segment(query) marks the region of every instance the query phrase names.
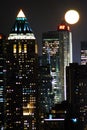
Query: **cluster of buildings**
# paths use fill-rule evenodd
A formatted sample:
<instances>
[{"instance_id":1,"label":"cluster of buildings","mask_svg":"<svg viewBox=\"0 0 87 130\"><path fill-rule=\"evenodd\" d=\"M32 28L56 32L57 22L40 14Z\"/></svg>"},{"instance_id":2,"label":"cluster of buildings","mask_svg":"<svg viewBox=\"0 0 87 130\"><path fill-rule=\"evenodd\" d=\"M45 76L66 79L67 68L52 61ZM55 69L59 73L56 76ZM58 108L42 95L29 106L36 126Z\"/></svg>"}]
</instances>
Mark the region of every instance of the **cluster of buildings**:
<instances>
[{"instance_id":1,"label":"cluster of buildings","mask_svg":"<svg viewBox=\"0 0 87 130\"><path fill-rule=\"evenodd\" d=\"M52 129L65 130L73 128L81 130L86 127L87 123L87 64L86 66L87 59L87 42L81 42L81 65L78 65L78 63L73 63L72 44L72 34L70 29L68 25L64 22L58 25L57 30L53 31L49 31L42 34L42 54L40 57L38 54L38 44L35 36L22 10L18 14L15 22L12 28L8 37L6 37L2 34L0 34L0 129L3 130L16 130L14 129L21 130L50 130ZM71 124L69 125L66 124Z\"/></svg>"}]
</instances>

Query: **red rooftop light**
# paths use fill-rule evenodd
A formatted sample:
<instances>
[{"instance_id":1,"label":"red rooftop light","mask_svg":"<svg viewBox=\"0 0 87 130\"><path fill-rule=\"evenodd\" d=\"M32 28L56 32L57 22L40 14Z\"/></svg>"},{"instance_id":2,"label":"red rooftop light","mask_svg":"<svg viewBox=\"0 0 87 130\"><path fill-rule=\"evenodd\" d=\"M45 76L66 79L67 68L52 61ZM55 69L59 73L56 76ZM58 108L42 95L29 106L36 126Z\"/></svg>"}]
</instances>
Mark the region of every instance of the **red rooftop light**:
<instances>
[{"instance_id":1,"label":"red rooftop light","mask_svg":"<svg viewBox=\"0 0 87 130\"><path fill-rule=\"evenodd\" d=\"M1 35L0 33L0 39L4 38L3 37L2 33Z\"/></svg>"},{"instance_id":2,"label":"red rooftop light","mask_svg":"<svg viewBox=\"0 0 87 130\"><path fill-rule=\"evenodd\" d=\"M63 30L64 31L70 31L70 27L64 23L59 25L58 24L57 30L59 31Z\"/></svg>"}]
</instances>

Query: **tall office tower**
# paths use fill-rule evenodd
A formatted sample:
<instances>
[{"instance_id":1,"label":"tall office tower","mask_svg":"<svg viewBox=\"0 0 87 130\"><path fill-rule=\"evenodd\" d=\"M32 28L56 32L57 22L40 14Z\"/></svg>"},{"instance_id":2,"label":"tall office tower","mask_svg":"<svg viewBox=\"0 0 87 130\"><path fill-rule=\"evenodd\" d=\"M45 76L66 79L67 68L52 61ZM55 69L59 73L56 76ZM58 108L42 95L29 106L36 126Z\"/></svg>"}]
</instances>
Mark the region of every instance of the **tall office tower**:
<instances>
[{"instance_id":1,"label":"tall office tower","mask_svg":"<svg viewBox=\"0 0 87 130\"><path fill-rule=\"evenodd\" d=\"M52 101L53 103L52 96L52 82L51 84L52 78L50 74L50 65L48 64L44 65L42 62L41 64L39 64L38 74L39 82L38 80L39 84L39 93L40 97L39 95L41 109L43 113L44 112L47 113L48 111L48 114L50 109L51 111L52 106Z\"/></svg>"},{"instance_id":2,"label":"tall office tower","mask_svg":"<svg viewBox=\"0 0 87 130\"><path fill-rule=\"evenodd\" d=\"M82 41L81 44L81 65L85 65L87 62L87 41Z\"/></svg>"},{"instance_id":3,"label":"tall office tower","mask_svg":"<svg viewBox=\"0 0 87 130\"><path fill-rule=\"evenodd\" d=\"M3 56L4 48L4 41L5 39L3 34L0 34L0 129L2 129L4 125L4 84L5 86L4 77L4 54Z\"/></svg>"},{"instance_id":4,"label":"tall office tower","mask_svg":"<svg viewBox=\"0 0 87 130\"><path fill-rule=\"evenodd\" d=\"M61 23L58 27L56 31L48 31L50 32L43 33L42 38L43 50L42 50L44 58L45 57L47 56L46 60L48 60L48 62L50 65L50 73L52 77L52 92L54 96L54 104L58 103L66 99L66 85L65 74L65 70L67 65L72 62L72 38L71 33L69 27L69 26L64 23Z\"/></svg>"},{"instance_id":5,"label":"tall office tower","mask_svg":"<svg viewBox=\"0 0 87 130\"><path fill-rule=\"evenodd\" d=\"M43 121L45 117L46 119L47 113L49 113L52 108L53 104L53 101L52 96L53 98L52 91L52 82L51 84L52 78L50 74L50 65L46 63L46 56L45 58L42 56L40 56L39 58L39 62L38 77L38 87L39 101L39 129L43 130L44 126L44 122ZM45 63L44 61L45 59Z\"/></svg>"},{"instance_id":6,"label":"tall office tower","mask_svg":"<svg viewBox=\"0 0 87 130\"><path fill-rule=\"evenodd\" d=\"M21 9L17 16L14 26L12 28L7 40L6 45L5 55L6 59L6 75L5 98L5 128L6 130L10 129L25 130L36 130L37 124L37 117L38 119L37 112L37 60L38 62L37 58L38 54L37 45L36 39L30 27L26 17L25 16L22 10Z\"/></svg>"},{"instance_id":7,"label":"tall office tower","mask_svg":"<svg viewBox=\"0 0 87 130\"><path fill-rule=\"evenodd\" d=\"M67 101L71 104L72 108L73 115L74 113L75 115L73 116L77 116L77 120L79 118L85 128L86 124L87 126L87 65L78 65L77 63L74 63L70 64L66 69L66 79L67 83L66 81L67 85Z\"/></svg>"}]
</instances>

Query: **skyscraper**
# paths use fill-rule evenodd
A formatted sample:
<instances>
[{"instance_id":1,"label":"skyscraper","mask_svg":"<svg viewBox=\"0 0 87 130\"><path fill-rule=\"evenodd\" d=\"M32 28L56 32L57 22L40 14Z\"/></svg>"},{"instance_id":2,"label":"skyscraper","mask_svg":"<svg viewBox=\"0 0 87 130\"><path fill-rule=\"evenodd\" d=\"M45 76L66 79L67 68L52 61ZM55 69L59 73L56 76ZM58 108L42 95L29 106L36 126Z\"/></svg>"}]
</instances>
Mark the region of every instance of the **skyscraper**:
<instances>
[{"instance_id":1,"label":"skyscraper","mask_svg":"<svg viewBox=\"0 0 87 130\"><path fill-rule=\"evenodd\" d=\"M81 122L84 128L87 127L87 65L78 65L78 63L73 63L71 64L69 65L71 66L67 66L66 71L67 91L67 101L71 104L72 108L72 111L74 115L75 116L80 120L80 124L78 125L81 125ZM81 130L83 129L81 128L80 128Z\"/></svg>"},{"instance_id":2,"label":"skyscraper","mask_svg":"<svg viewBox=\"0 0 87 130\"><path fill-rule=\"evenodd\" d=\"M5 58L4 60L4 54L3 56L4 52L4 46L5 40L4 42L5 38L3 34L0 34L0 129L3 128L4 124L4 89L5 85L4 76L4 68L3 64L4 66L4 62Z\"/></svg>"},{"instance_id":3,"label":"skyscraper","mask_svg":"<svg viewBox=\"0 0 87 130\"><path fill-rule=\"evenodd\" d=\"M38 99L39 103L39 120L38 118L39 122L39 129L43 130L44 128L44 118L46 118L47 114L48 113L49 113L52 108L53 104L53 100L52 89L52 78L50 74L50 66L48 63L47 65L46 58L45 56L45 60L43 56L41 56L37 59L39 59L39 63L38 74L38 89L39 101Z\"/></svg>"},{"instance_id":4,"label":"skyscraper","mask_svg":"<svg viewBox=\"0 0 87 130\"><path fill-rule=\"evenodd\" d=\"M43 33L42 37L42 41L43 51L42 49L43 54L42 54L45 58L47 55L46 62L48 59L48 63L50 64L50 73L52 77L52 92L54 96L54 104L58 103L66 99L66 85L65 74L66 76L65 72L66 66L69 65L70 62L72 62L72 37L70 29L68 25L67 26L65 22L64 22L59 25L58 26L57 30L55 31L51 31L44 33Z\"/></svg>"},{"instance_id":5,"label":"skyscraper","mask_svg":"<svg viewBox=\"0 0 87 130\"><path fill-rule=\"evenodd\" d=\"M10 129L25 130L36 130L37 124L37 100L37 60L38 52L36 39L28 22L22 10L21 9L17 16L14 26L12 28L7 40L6 45L5 55L6 61L6 74L5 78L6 82L5 87L5 128L6 130Z\"/></svg>"}]
</instances>

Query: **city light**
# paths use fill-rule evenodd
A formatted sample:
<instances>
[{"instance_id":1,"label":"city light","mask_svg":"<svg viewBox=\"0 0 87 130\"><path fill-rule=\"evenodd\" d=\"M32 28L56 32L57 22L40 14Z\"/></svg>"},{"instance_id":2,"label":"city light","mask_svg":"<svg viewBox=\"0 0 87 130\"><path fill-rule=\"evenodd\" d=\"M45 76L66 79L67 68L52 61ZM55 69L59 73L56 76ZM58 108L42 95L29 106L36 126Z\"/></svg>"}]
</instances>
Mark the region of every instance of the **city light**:
<instances>
[{"instance_id":1,"label":"city light","mask_svg":"<svg viewBox=\"0 0 87 130\"><path fill-rule=\"evenodd\" d=\"M72 120L75 124L77 122L77 118L72 118Z\"/></svg>"},{"instance_id":2,"label":"city light","mask_svg":"<svg viewBox=\"0 0 87 130\"><path fill-rule=\"evenodd\" d=\"M53 119L44 119L44 121L64 121L66 119L62 118L55 119L57 118Z\"/></svg>"}]
</instances>

